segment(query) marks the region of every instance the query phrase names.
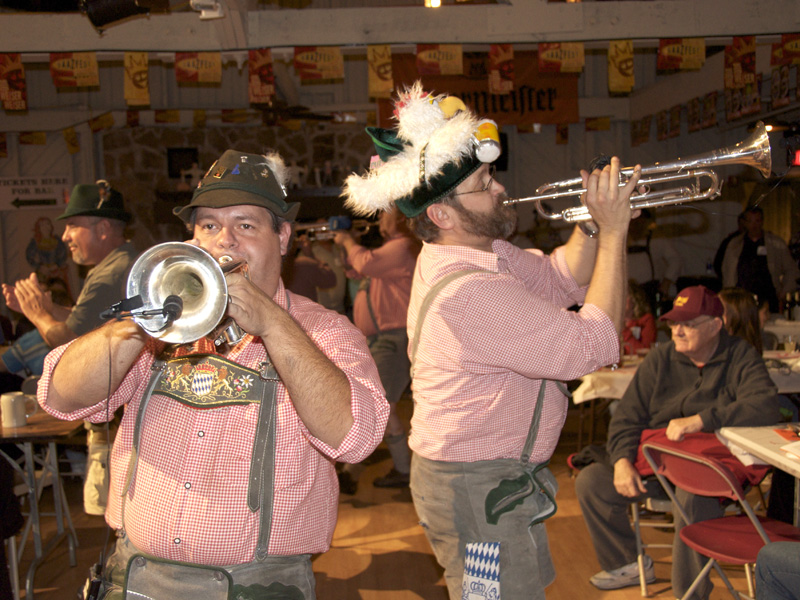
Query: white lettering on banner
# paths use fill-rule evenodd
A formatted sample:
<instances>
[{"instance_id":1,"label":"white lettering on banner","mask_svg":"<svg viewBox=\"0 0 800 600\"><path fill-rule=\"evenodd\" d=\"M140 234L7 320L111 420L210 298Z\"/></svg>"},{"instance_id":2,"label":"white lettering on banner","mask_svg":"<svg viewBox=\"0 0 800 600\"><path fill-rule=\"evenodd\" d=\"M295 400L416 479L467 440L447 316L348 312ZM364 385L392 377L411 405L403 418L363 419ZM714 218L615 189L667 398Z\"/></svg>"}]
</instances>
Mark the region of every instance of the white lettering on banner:
<instances>
[{"instance_id":1,"label":"white lettering on banner","mask_svg":"<svg viewBox=\"0 0 800 600\"><path fill-rule=\"evenodd\" d=\"M35 176L0 178L0 211L10 211L24 209L34 209L46 206L56 206L63 205L72 188L72 181L70 176Z\"/></svg>"}]
</instances>

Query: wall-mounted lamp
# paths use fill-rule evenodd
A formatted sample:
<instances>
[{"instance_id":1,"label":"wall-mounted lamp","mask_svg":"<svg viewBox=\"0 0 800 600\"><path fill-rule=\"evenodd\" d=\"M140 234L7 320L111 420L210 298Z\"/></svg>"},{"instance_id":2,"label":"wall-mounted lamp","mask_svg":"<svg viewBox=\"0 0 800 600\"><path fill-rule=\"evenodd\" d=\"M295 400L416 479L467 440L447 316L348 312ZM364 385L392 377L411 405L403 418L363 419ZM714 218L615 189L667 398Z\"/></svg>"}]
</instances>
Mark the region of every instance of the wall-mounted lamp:
<instances>
[{"instance_id":1,"label":"wall-mounted lamp","mask_svg":"<svg viewBox=\"0 0 800 600\"><path fill-rule=\"evenodd\" d=\"M199 19L203 20L207 20L220 18L224 17L224 12L220 3L213 0L190 0L190 5L192 9L200 13Z\"/></svg>"}]
</instances>

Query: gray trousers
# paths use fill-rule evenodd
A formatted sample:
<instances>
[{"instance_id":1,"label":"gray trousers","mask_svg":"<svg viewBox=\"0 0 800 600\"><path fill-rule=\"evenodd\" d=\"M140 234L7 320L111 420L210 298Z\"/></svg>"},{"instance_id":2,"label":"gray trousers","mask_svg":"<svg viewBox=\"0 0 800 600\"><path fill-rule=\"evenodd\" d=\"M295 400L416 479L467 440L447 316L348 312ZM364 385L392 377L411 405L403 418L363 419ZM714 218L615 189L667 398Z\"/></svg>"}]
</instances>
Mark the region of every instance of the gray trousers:
<instances>
[{"instance_id":1,"label":"gray trousers","mask_svg":"<svg viewBox=\"0 0 800 600\"><path fill-rule=\"evenodd\" d=\"M444 569L450 600L461 600L465 550L466 544L476 542L500 542L500 585L502 600L545 600L544 588L555 580L555 573L551 558L544 522L530 527L531 520L542 511L541 494L535 493L527 497L521 505L502 515L496 525L487 524L484 507L487 493L499 484L502 479L518 477L522 472L519 460L482 461L473 463L432 461L414 454L411 460L411 492L418 517L439 563Z\"/></svg>"},{"instance_id":2,"label":"gray trousers","mask_svg":"<svg viewBox=\"0 0 800 600\"><path fill-rule=\"evenodd\" d=\"M133 560L129 566L132 557L139 553L124 533L119 531L115 551L107 560L104 576L104 600L117 600L122 598L125 586L138 593L128 593L127 598L151 598L155 600L226 600L230 598L252 600L315 600L315 581L309 555L287 556L270 556L264 561L218 568L214 571L197 570L181 568L182 563L154 562L142 557Z\"/></svg>"},{"instance_id":3,"label":"gray trousers","mask_svg":"<svg viewBox=\"0 0 800 600\"><path fill-rule=\"evenodd\" d=\"M635 533L630 523L628 508L634 500L619 494L613 485L613 468L604 463L594 463L581 470L575 482L576 494L600 564L603 570L610 571L637 561ZM687 547L679 538L679 531L685 524L678 514L674 512L676 527L672 551L672 585L674 595L679 598L686 592L707 561L707 559ZM695 496L677 488L675 495L684 508L689 519L693 522L722 517L724 512L719 499ZM644 480L648 492L635 500L640 500L646 497L665 497L665 493L655 478ZM707 600L713 586L706 578L692 597L696 600Z\"/></svg>"}]
</instances>

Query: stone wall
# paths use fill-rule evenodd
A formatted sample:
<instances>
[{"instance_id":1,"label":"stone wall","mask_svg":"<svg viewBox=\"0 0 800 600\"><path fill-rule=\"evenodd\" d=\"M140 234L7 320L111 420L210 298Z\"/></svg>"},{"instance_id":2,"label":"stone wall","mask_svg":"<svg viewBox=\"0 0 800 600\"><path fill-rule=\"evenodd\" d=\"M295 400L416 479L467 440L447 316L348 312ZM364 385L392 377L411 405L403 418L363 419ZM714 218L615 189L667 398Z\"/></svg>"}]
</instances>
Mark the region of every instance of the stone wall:
<instances>
[{"instance_id":1,"label":"stone wall","mask_svg":"<svg viewBox=\"0 0 800 600\"><path fill-rule=\"evenodd\" d=\"M296 179L288 193L302 203L300 218L305 219L342 214L341 201L338 197L342 181L347 174L365 168L373 151L372 143L361 125L322 123L307 121L300 124L297 129L278 126L247 125L208 127L203 128L144 126L113 130L103 136L104 177L124 195L127 207L135 216L132 237L137 247L143 249L160 242L184 238L184 231L179 220L171 214L171 208L189 203L191 193L180 178L170 178L168 171L168 148L197 148L200 168L204 172L228 148L250 153L261 153L271 150L277 150L288 165L296 167Z\"/></svg>"}]
</instances>

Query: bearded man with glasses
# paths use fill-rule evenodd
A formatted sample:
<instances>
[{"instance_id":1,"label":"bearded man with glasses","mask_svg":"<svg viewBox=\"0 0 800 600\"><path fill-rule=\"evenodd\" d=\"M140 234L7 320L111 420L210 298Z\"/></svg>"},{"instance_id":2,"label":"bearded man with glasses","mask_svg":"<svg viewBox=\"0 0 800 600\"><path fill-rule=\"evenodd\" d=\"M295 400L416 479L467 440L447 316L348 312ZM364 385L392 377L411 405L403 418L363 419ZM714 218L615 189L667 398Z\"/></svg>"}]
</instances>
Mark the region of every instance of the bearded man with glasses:
<instances>
[{"instance_id":1,"label":"bearded man with glasses","mask_svg":"<svg viewBox=\"0 0 800 600\"><path fill-rule=\"evenodd\" d=\"M396 105L397 130L368 128L380 158L366 176L349 176L345 190L349 206L363 215L395 206L411 219L410 228L424 243L415 268L407 324L415 403L409 445L413 452L409 481L415 508L439 563L444 567L450 600L459 600L480 587L484 596L515 600L544 600L544 589L555 577L543 520L554 513L555 479L547 468L565 420L568 401L559 384L618 360L625 291L625 242L631 214L630 196L639 178L639 169L624 188L619 185L619 160L585 175L586 203L600 231L593 239L576 227L568 242L548 256L537 250L524 251L506 241L516 227L516 215L491 164L499 155L482 135L481 122L456 96L430 96L417 85L401 94ZM579 312L565 310L575 303L583 305Z\"/></svg>"},{"instance_id":2,"label":"bearded man with glasses","mask_svg":"<svg viewBox=\"0 0 800 600\"><path fill-rule=\"evenodd\" d=\"M596 462L583 469L576 480L576 493L601 566L604 570L590 578L592 585L605 590L639 585L636 539L628 518L628 505L644 498L665 495L655 478L643 478L637 469L637 453L644 430L663 430L669 441L687 443L685 436L699 432L712 432L724 426L757 426L778 423L779 417L776 389L761 357L752 345L743 339L726 333L722 322L723 305L715 293L703 286L684 288L676 297L672 309L660 318L670 326L673 339L651 351L640 366L611 419L607 441L608 462ZM685 546L679 538L682 521L675 513L675 538L673 543L672 576L673 593L680 598L685 594L707 560ZM724 511L718 499L690 495L678 489L678 497L693 522L721 517ZM707 578L692 598L708 598L712 587ZM648 583L655 580L652 560L645 555L645 571Z\"/></svg>"}]
</instances>

